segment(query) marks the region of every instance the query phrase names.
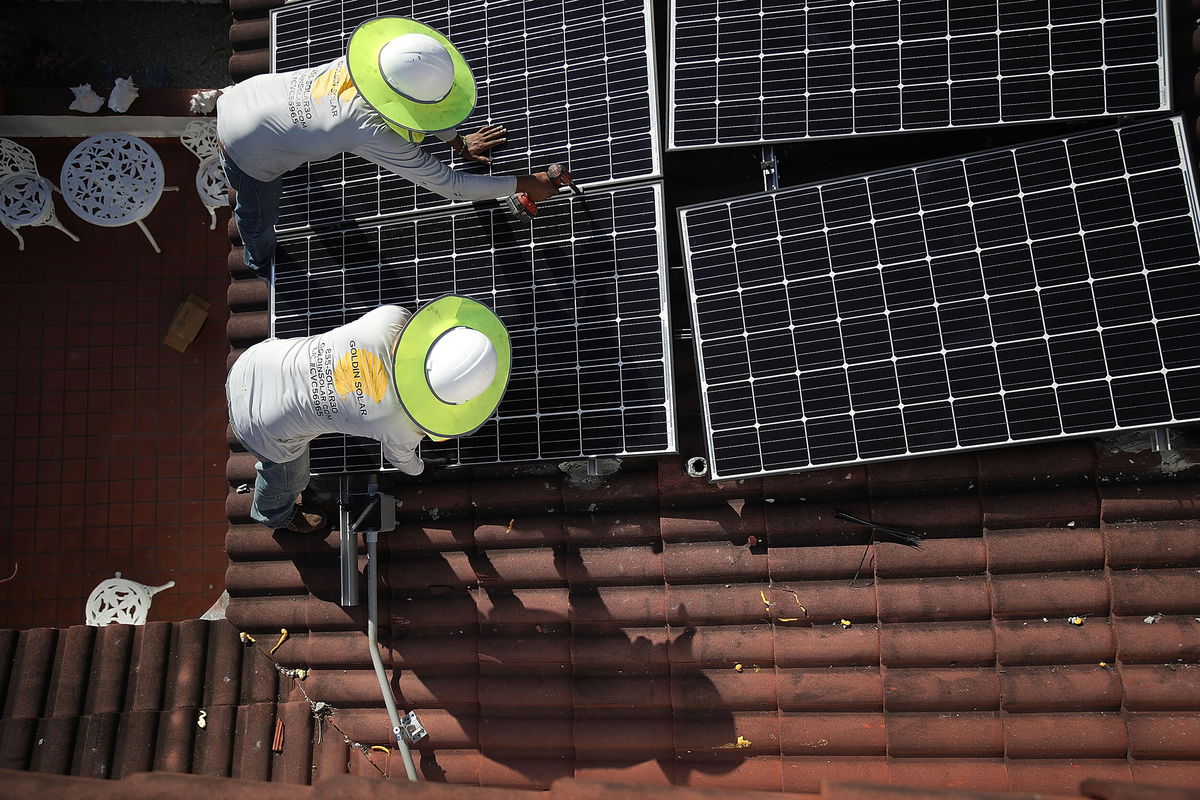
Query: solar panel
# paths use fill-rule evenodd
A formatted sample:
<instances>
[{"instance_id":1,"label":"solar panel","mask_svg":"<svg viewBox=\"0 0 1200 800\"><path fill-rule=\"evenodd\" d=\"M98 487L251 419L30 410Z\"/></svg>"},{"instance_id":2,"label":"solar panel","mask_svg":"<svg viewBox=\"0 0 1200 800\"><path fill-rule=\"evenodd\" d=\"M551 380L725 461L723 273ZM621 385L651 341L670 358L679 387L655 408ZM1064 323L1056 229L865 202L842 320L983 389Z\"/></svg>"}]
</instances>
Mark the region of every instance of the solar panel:
<instances>
[{"instance_id":1,"label":"solar panel","mask_svg":"<svg viewBox=\"0 0 1200 800\"><path fill-rule=\"evenodd\" d=\"M475 464L675 452L674 413L669 342L661 183L563 197L543 204L536 223L519 223L502 210L460 209L319 233L290 233L279 238L272 308L273 335L283 338L318 334L352 320L379 304L396 303L412 309L447 292L467 295L491 307L507 325L513 344L513 370L508 390L495 418L473 435L457 442L422 445L426 455L447 455L457 464ZM312 443L312 472L320 474L388 469L377 441L325 435Z\"/></svg>"},{"instance_id":2,"label":"solar panel","mask_svg":"<svg viewBox=\"0 0 1200 800\"><path fill-rule=\"evenodd\" d=\"M489 122L503 123L508 128L508 142L492 153L492 166L471 165L468 169L502 175L533 173L554 162L567 163L578 181L591 186L660 176L657 111L650 28L650 0L509 0L489 3L472 0L339 0L286 6L272 12L272 71L287 71L323 64L343 54L350 34L361 22L385 14L415 18L445 33L470 63L478 85L477 109L459 129L468 133ZM453 203L353 154L343 154L299 168L284 177L279 229L297 229L449 206ZM431 136L425 145L433 154L450 164L451 150Z\"/></svg>"},{"instance_id":3,"label":"solar panel","mask_svg":"<svg viewBox=\"0 0 1200 800\"><path fill-rule=\"evenodd\" d=\"M1029 144L901 169L680 209L709 454L715 478L728 478L1200 420L1200 255L1197 248L1195 183L1178 117Z\"/></svg>"},{"instance_id":4,"label":"solar panel","mask_svg":"<svg viewBox=\"0 0 1200 800\"><path fill-rule=\"evenodd\" d=\"M672 0L671 13L668 149L676 149L750 143L1100 116L1169 109L1164 0L858 0L852 3L841 0Z\"/></svg>"}]
</instances>

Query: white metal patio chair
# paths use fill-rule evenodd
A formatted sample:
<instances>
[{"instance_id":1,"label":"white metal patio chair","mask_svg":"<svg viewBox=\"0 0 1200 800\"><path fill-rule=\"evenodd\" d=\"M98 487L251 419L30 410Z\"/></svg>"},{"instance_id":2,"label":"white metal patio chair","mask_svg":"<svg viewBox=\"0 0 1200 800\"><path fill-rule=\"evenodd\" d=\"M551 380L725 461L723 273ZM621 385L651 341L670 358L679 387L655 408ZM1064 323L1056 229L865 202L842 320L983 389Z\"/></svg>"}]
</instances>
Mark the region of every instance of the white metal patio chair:
<instances>
[{"instance_id":1,"label":"white metal patio chair","mask_svg":"<svg viewBox=\"0 0 1200 800\"><path fill-rule=\"evenodd\" d=\"M218 150L219 146L216 131L216 121L211 119L199 119L189 122L180 138L184 146L200 160L196 178L196 190L211 219L210 230L216 228L216 209L228 205L228 183L221 164Z\"/></svg>"},{"instance_id":2,"label":"white metal patio chair","mask_svg":"<svg viewBox=\"0 0 1200 800\"><path fill-rule=\"evenodd\" d=\"M7 175L0 174L0 223L17 238L20 252L25 250L25 242L18 229L27 226L49 226L60 230L77 243L80 239L65 227L58 218L53 203L53 186L47 179L34 173L19 172Z\"/></svg>"},{"instance_id":3,"label":"white metal patio chair","mask_svg":"<svg viewBox=\"0 0 1200 800\"><path fill-rule=\"evenodd\" d=\"M87 625L98 627L115 624L145 625L153 598L156 594L175 585L175 581L171 580L160 586L153 587L120 577L122 573L117 572L114 577L100 582L88 598L85 610Z\"/></svg>"}]
</instances>

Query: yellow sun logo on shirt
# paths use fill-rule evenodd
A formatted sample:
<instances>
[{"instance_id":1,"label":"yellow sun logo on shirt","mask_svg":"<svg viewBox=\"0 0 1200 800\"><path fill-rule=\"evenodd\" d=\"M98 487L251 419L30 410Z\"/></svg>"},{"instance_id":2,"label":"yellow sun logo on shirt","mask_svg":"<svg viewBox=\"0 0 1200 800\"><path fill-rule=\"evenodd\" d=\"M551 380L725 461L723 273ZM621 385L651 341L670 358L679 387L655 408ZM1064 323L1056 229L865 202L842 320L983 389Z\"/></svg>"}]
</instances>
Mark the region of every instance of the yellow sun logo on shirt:
<instances>
[{"instance_id":1,"label":"yellow sun logo on shirt","mask_svg":"<svg viewBox=\"0 0 1200 800\"><path fill-rule=\"evenodd\" d=\"M347 399L351 396L368 397L376 403L380 402L386 394L389 382L388 372L383 362L375 353L359 349L352 341L350 350L338 360L334 370L334 388L338 394Z\"/></svg>"},{"instance_id":2,"label":"yellow sun logo on shirt","mask_svg":"<svg viewBox=\"0 0 1200 800\"><path fill-rule=\"evenodd\" d=\"M313 100L318 101L332 94L337 96L341 102L348 102L357 94L357 90L350 77L348 69L343 65L336 65L317 76L313 82L310 92Z\"/></svg>"}]
</instances>

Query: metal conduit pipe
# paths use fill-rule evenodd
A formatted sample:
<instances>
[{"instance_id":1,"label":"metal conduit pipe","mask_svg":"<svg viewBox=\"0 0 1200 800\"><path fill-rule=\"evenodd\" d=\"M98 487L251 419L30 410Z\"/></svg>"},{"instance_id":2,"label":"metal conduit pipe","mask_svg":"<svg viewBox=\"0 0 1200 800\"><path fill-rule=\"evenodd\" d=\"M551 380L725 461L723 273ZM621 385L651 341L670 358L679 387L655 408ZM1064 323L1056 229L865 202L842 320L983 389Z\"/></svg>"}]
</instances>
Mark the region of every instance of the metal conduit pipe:
<instances>
[{"instance_id":1,"label":"metal conduit pipe","mask_svg":"<svg viewBox=\"0 0 1200 800\"><path fill-rule=\"evenodd\" d=\"M355 534L356 526L351 525L350 510L350 475L342 475L339 479L339 519L340 591L340 605L344 607L359 606L358 569L357 539Z\"/></svg>"},{"instance_id":2,"label":"metal conduit pipe","mask_svg":"<svg viewBox=\"0 0 1200 800\"><path fill-rule=\"evenodd\" d=\"M376 675L379 682L389 717L393 727L393 734L403 759L407 775L410 781L419 781L411 752L403 737L401 724L390 685L378 649L378 629L377 625L378 603L377 568L377 551L378 531L365 531L364 536L367 548L368 618L368 644Z\"/></svg>"}]
</instances>

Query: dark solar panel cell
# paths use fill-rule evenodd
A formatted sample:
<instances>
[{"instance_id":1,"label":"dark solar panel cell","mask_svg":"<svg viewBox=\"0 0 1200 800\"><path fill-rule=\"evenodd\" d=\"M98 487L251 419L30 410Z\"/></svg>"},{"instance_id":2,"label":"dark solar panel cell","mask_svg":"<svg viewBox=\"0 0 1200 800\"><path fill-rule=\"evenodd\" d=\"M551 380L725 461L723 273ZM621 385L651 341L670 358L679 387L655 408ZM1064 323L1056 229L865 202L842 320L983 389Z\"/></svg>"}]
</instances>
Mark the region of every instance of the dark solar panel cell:
<instances>
[{"instance_id":1,"label":"dark solar panel cell","mask_svg":"<svg viewBox=\"0 0 1200 800\"><path fill-rule=\"evenodd\" d=\"M975 299L940 305L938 312L944 346L949 349L960 349L990 343L993 339L987 305L983 299Z\"/></svg>"},{"instance_id":2,"label":"dark solar panel cell","mask_svg":"<svg viewBox=\"0 0 1200 800\"><path fill-rule=\"evenodd\" d=\"M1109 373L1113 376L1122 376L1161 370L1163 365L1160 347L1154 324L1144 323L1107 329L1102 333L1104 351Z\"/></svg>"},{"instance_id":3,"label":"dark solar panel cell","mask_svg":"<svg viewBox=\"0 0 1200 800\"><path fill-rule=\"evenodd\" d=\"M882 314L877 314L843 321L842 327L842 341L845 360L852 363L859 363L891 358L892 354L887 317Z\"/></svg>"},{"instance_id":4,"label":"dark solar panel cell","mask_svg":"<svg viewBox=\"0 0 1200 800\"><path fill-rule=\"evenodd\" d=\"M874 408L893 407L899 403L899 393L895 368L890 361L870 364L852 365L847 371L846 376L850 392L851 407L856 411L862 411Z\"/></svg>"},{"instance_id":5,"label":"dark solar panel cell","mask_svg":"<svg viewBox=\"0 0 1200 800\"><path fill-rule=\"evenodd\" d=\"M1098 325L1096 304L1089 286L1084 284L1057 287L1046 289L1041 292L1041 300L1044 311L1044 319L1047 331L1051 335L1081 330L1090 330Z\"/></svg>"},{"instance_id":6,"label":"dark solar panel cell","mask_svg":"<svg viewBox=\"0 0 1200 800\"><path fill-rule=\"evenodd\" d=\"M1064 237L1033 242L1032 250L1038 284L1043 287L1049 287L1085 281L1089 274L1088 263L1083 240L1076 235L1069 235Z\"/></svg>"},{"instance_id":7,"label":"dark solar panel cell","mask_svg":"<svg viewBox=\"0 0 1200 800\"><path fill-rule=\"evenodd\" d=\"M1127 225L1133 221L1133 214L1130 199L1130 188L1126 180L1114 179L1078 187L1076 191L1076 201L1078 205L1080 225L1085 230L1122 225Z\"/></svg>"},{"instance_id":8,"label":"dark solar panel cell","mask_svg":"<svg viewBox=\"0 0 1200 800\"><path fill-rule=\"evenodd\" d=\"M838 315L833 282L830 278L826 277L790 283L787 288L787 296L793 323L798 325L835 320Z\"/></svg>"},{"instance_id":9,"label":"dark solar panel cell","mask_svg":"<svg viewBox=\"0 0 1200 800\"><path fill-rule=\"evenodd\" d=\"M858 456L852 417L840 416L811 420L805 425L811 462L815 464L840 463L853 460Z\"/></svg>"},{"instance_id":10,"label":"dark solar panel cell","mask_svg":"<svg viewBox=\"0 0 1200 800\"><path fill-rule=\"evenodd\" d=\"M834 279L834 287L839 314L842 318L859 317L864 314L874 314L883 311L883 284L880 280L880 270L857 270L852 272L841 272Z\"/></svg>"},{"instance_id":11,"label":"dark solar panel cell","mask_svg":"<svg viewBox=\"0 0 1200 800\"><path fill-rule=\"evenodd\" d=\"M1068 187L1034 194L1026 194L1023 200L1028 229L1031 239L1044 239L1076 233L1080 230L1080 223L1074 194Z\"/></svg>"},{"instance_id":12,"label":"dark solar panel cell","mask_svg":"<svg viewBox=\"0 0 1200 800\"><path fill-rule=\"evenodd\" d=\"M1058 397L1064 432L1068 433L1110 429L1115 426L1115 420L1110 387L1104 380L1094 382L1060 386L1056 391Z\"/></svg>"},{"instance_id":13,"label":"dark solar panel cell","mask_svg":"<svg viewBox=\"0 0 1200 800\"><path fill-rule=\"evenodd\" d=\"M1122 378L1114 378L1111 384L1113 400L1118 424L1124 427L1133 427L1152 424L1170 418L1171 412L1167 392L1166 380L1162 374L1153 374Z\"/></svg>"},{"instance_id":14,"label":"dark solar panel cell","mask_svg":"<svg viewBox=\"0 0 1200 800\"><path fill-rule=\"evenodd\" d=\"M971 200L979 203L998 198L1016 197L1020 190L1015 161L1010 150L964 159L964 167Z\"/></svg>"},{"instance_id":15,"label":"dark solar panel cell","mask_svg":"<svg viewBox=\"0 0 1200 800\"><path fill-rule=\"evenodd\" d=\"M979 246L983 248L990 248L1026 241L1028 234L1026 229L1023 206L1016 197L988 202L978 203L971 208Z\"/></svg>"},{"instance_id":16,"label":"dark solar panel cell","mask_svg":"<svg viewBox=\"0 0 1200 800\"><path fill-rule=\"evenodd\" d=\"M830 415L849 412L851 406L846 371L841 368L806 372L800 376L801 393L805 415L809 417Z\"/></svg>"},{"instance_id":17,"label":"dark solar panel cell","mask_svg":"<svg viewBox=\"0 0 1200 800\"><path fill-rule=\"evenodd\" d=\"M1001 388L995 350L989 347L950 352L946 356L949 383L951 395L957 397L995 393Z\"/></svg>"},{"instance_id":18,"label":"dark solar panel cell","mask_svg":"<svg viewBox=\"0 0 1200 800\"><path fill-rule=\"evenodd\" d=\"M932 278L937 301L943 303L980 296L983 292L982 272L979 258L973 251L957 255L933 259L928 265Z\"/></svg>"},{"instance_id":19,"label":"dark solar panel cell","mask_svg":"<svg viewBox=\"0 0 1200 800\"><path fill-rule=\"evenodd\" d=\"M1006 393L1004 400L1011 438L1016 440L1056 436L1062 433L1056 394L1050 388Z\"/></svg>"},{"instance_id":20,"label":"dark solar panel cell","mask_svg":"<svg viewBox=\"0 0 1200 800\"><path fill-rule=\"evenodd\" d=\"M949 396L949 389L946 364L944 359L939 353L930 355L899 359L896 363L896 368L901 398L905 405L941 400Z\"/></svg>"},{"instance_id":21,"label":"dark solar panel cell","mask_svg":"<svg viewBox=\"0 0 1200 800\"><path fill-rule=\"evenodd\" d=\"M757 332L746 339L743 350L748 356L751 372L754 377L759 378L771 375L794 372L797 366L792 333L786 326L779 329Z\"/></svg>"},{"instance_id":22,"label":"dark solar panel cell","mask_svg":"<svg viewBox=\"0 0 1200 800\"><path fill-rule=\"evenodd\" d=\"M893 408L857 414L854 419L855 432L860 457L865 459L870 458L879 458L903 454L907 450L902 413L899 409Z\"/></svg>"},{"instance_id":23,"label":"dark solar panel cell","mask_svg":"<svg viewBox=\"0 0 1200 800\"><path fill-rule=\"evenodd\" d=\"M1129 227L1088 233L1083 238L1089 273L1093 278L1102 278L1139 272L1144 268L1136 229Z\"/></svg>"},{"instance_id":24,"label":"dark solar panel cell","mask_svg":"<svg viewBox=\"0 0 1200 800\"><path fill-rule=\"evenodd\" d=\"M1157 322L1156 331L1160 343L1164 366L1172 370L1186 368L1195 363L1200 355L1200 340L1196 335L1197 325L1200 321L1195 317Z\"/></svg>"},{"instance_id":25,"label":"dark solar panel cell","mask_svg":"<svg viewBox=\"0 0 1200 800\"><path fill-rule=\"evenodd\" d=\"M1183 175L1176 171L1169 171L1132 176L1129 181L1129 192L1132 199L1134 216L1141 222L1187 214L1189 207L1189 197Z\"/></svg>"},{"instance_id":26,"label":"dark solar panel cell","mask_svg":"<svg viewBox=\"0 0 1200 800\"><path fill-rule=\"evenodd\" d=\"M1052 337L1049 341L1049 348L1055 379L1058 383L1071 383L1101 379L1107 375L1107 366L1105 362L1104 351L1100 334L1094 331Z\"/></svg>"},{"instance_id":27,"label":"dark solar panel cell","mask_svg":"<svg viewBox=\"0 0 1200 800\"><path fill-rule=\"evenodd\" d=\"M793 336L797 369L805 372L817 369L841 365L845 360L842 342L842 330L835 324L831 322L825 324L797 326Z\"/></svg>"},{"instance_id":28,"label":"dark solar panel cell","mask_svg":"<svg viewBox=\"0 0 1200 800\"><path fill-rule=\"evenodd\" d=\"M997 360L1000 369L1001 387L1008 391L1039 386L1047 386L1054 381L1047 344L1044 340L1029 340L1029 341L1001 344L996 348Z\"/></svg>"},{"instance_id":29,"label":"dark solar panel cell","mask_svg":"<svg viewBox=\"0 0 1200 800\"><path fill-rule=\"evenodd\" d=\"M955 426L960 444L967 446L1007 440L1008 436L1007 423L1003 401L999 396L990 395L956 400L954 404Z\"/></svg>"},{"instance_id":30,"label":"dark solar panel cell","mask_svg":"<svg viewBox=\"0 0 1200 800\"><path fill-rule=\"evenodd\" d=\"M1153 314L1146 279L1141 275L1130 276L1096 281L1092 287L1097 307L1100 324L1106 327L1131 323L1151 318Z\"/></svg>"},{"instance_id":31,"label":"dark solar panel cell","mask_svg":"<svg viewBox=\"0 0 1200 800\"><path fill-rule=\"evenodd\" d=\"M763 423L771 423L800 419L802 412L799 379L794 374L774 377L756 381L753 386L754 404L758 419Z\"/></svg>"},{"instance_id":32,"label":"dark solar panel cell","mask_svg":"<svg viewBox=\"0 0 1200 800\"><path fill-rule=\"evenodd\" d=\"M1038 294L1032 291L1022 291L990 298L988 302L991 324L992 335L997 342L1005 342L1043 336L1044 332L1041 307Z\"/></svg>"},{"instance_id":33,"label":"dark solar panel cell","mask_svg":"<svg viewBox=\"0 0 1200 800\"><path fill-rule=\"evenodd\" d=\"M938 402L916 406L906 406L903 410L903 420L905 427L908 449L915 453L956 448L958 444L951 403Z\"/></svg>"},{"instance_id":34,"label":"dark solar panel cell","mask_svg":"<svg viewBox=\"0 0 1200 800\"><path fill-rule=\"evenodd\" d=\"M903 171L868 177L867 181L873 217L882 219L914 213L919 206L915 173L911 171Z\"/></svg>"},{"instance_id":35,"label":"dark solar panel cell","mask_svg":"<svg viewBox=\"0 0 1200 800\"><path fill-rule=\"evenodd\" d=\"M1137 232L1145 267L1149 270L1195 264L1200 258L1197 252L1197 241L1194 218L1190 216L1139 225Z\"/></svg>"},{"instance_id":36,"label":"dark solar panel cell","mask_svg":"<svg viewBox=\"0 0 1200 800\"><path fill-rule=\"evenodd\" d=\"M772 426L766 424L759 432L763 468L768 470L784 468L798 461L807 461L808 457L807 441L803 428L793 424Z\"/></svg>"},{"instance_id":37,"label":"dark solar panel cell","mask_svg":"<svg viewBox=\"0 0 1200 800\"><path fill-rule=\"evenodd\" d=\"M853 68L854 72L853 85L859 90L877 87L896 87L900 79L900 48L895 45L863 48L853 51ZM899 98L898 90L888 91L887 96ZM899 124L897 119L886 127L893 130ZM860 115L857 120L860 124L865 121Z\"/></svg>"},{"instance_id":38,"label":"dark solar panel cell","mask_svg":"<svg viewBox=\"0 0 1200 800\"><path fill-rule=\"evenodd\" d=\"M959 207L930 212L924 215L924 222L928 251L931 256L959 253L976 249L977 244L974 224L969 208Z\"/></svg>"},{"instance_id":39,"label":"dark solar panel cell","mask_svg":"<svg viewBox=\"0 0 1200 800\"><path fill-rule=\"evenodd\" d=\"M780 242L785 273L789 281L827 275L830 270L830 248L825 233L817 232L786 237Z\"/></svg>"},{"instance_id":40,"label":"dark solar panel cell","mask_svg":"<svg viewBox=\"0 0 1200 800\"><path fill-rule=\"evenodd\" d=\"M1036 281L1030 247L1026 245L1016 245L1011 247L989 249L981 254L980 258L987 291L994 294L1003 292L1032 289Z\"/></svg>"},{"instance_id":41,"label":"dark solar panel cell","mask_svg":"<svg viewBox=\"0 0 1200 800\"><path fill-rule=\"evenodd\" d=\"M875 223L875 237L878 253L879 262L885 265L894 264L922 259L927 255L923 226L919 216L912 216L881 220Z\"/></svg>"},{"instance_id":42,"label":"dark solar panel cell","mask_svg":"<svg viewBox=\"0 0 1200 800\"><path fill-rule=\"evenodd\" d=\"M938 351L943 347L936 312L933 308L918 308L893 312L889 317L892 334L893 350L896 356L913 355Z\"/></svg>"},{"instance_id":43,"label":"dark solar panel cell","mask_svg":"<svg viewBox=\"0 0 1200 800\"><path fill-rule=\"evenodd\" d=\"M882 272L886 303L889 310L893 311L932 304L935 299L929 265L924 260L913 263L889 266Z\"/></svg>"}]
</instances>

